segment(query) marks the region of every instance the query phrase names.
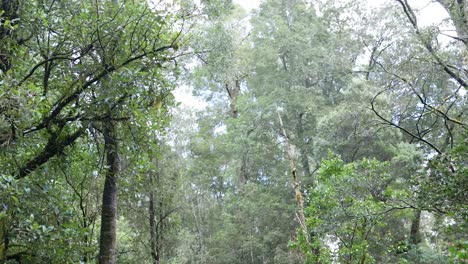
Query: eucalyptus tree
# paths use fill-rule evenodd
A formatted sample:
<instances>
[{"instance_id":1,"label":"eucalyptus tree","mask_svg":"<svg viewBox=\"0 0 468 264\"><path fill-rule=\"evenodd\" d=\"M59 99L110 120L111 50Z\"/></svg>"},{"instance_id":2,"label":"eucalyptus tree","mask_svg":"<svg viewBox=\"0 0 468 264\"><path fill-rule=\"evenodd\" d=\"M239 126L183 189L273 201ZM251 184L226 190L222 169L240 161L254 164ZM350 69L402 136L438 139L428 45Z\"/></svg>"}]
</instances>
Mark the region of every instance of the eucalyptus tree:
<instances>
[{"instance_id":1,"label":"eucalyptus tree","mask_svg":"<svg viewBox=\"0 0 468 264\"><path fill-rule=\"evenodd\" d=\"M196 262L233 263L258 263L265 262L280 263L290 256L289 263L297 263L300 258L295 252L288 252L287 245L290 233L294 233L294 223L289 220L293 217L294 196L289 188L283 188L288 182L284 176L285 165L282 153L282 148L278 146L276 132L269 129L269 120L263 117L265 105L256 103L248 83L249 76L254 73L255 63L249 59L255 50L248 34L242 27L247 24L246 19L235 21L244 15L235 7L232 14L209 23L207 33L202 34L203 40L199 44L208 51L201 56L202 63L195 68L193 77L196 93L209 98L208 105L203 113L198 114L197 131L193 134L190 147L191 153L189 158L193 164L188 172L192 179L190 186L195 192L192 202L195 209L192 216L185 218L195 222L198 252L191 261ZM287 218L270 222L273 207L278 209ZM261 208L261 213L254 208ZM229 236L237 239L228 240Z\"/></svg>"},{"instance_id":2,"label":"eucalyptus tree","mask_svg":"<svg viewBox=\"0 0 468 264\"><path fill-rule=\"evenodd\" d=\"M222 10L225 14L221 16L213 16L200 26L199 32L195 46L200 52L198 55L201 65L195 68L195 73L189 76L194 79L192 82L196 90L207 97L218 96L227 97L229 104L229 115L234 118L238 117L237 101L241 92L241 86L250 73L250 68L248 56L249 46L248 16L242 8L236 5L229 5L226 9ZM208 91L204 90L208 87Z\"/></svg>"},{"instance_id":3,"label":"eucalyptus tree","mask_svg":"<svg viewBox=\"0 0 468 264\"><path fill-rule=\"evenodd\" d=\"M351 34L347 30L349 25L337 15L343 7L328 5L306 3L302 1L265 1L252 21L255 63L254 74L248 83L252 98L263 106L261 117L267 119L267 126L261 129L273 131L272 138L285 144L287 149L283 159L291 164L292 185L295 185L295 196L299 205L298 224L301 228L298 238L313 246L305 253L319 256L319 246L308 243L315 239L314 231L308 229L301 213L302 196L314 191L317 182L314 176L323 156L317 149L322 139L317 134L318 119L344 100L343 92L352 78L353 61L359 52L359 46L352 41ZM329 130L334 130L334 126L329 126ZM295 162L299 164L296 170Z\"/></svg>"}]
</instances>

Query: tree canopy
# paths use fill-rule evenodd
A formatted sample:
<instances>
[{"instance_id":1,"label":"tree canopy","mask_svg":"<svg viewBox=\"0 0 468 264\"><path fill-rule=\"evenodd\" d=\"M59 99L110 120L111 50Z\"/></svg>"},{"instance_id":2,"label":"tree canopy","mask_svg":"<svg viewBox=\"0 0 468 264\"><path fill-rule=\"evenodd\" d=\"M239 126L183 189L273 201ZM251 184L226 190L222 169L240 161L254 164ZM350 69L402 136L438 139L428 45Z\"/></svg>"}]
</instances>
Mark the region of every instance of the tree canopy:
<instances>
[{"instance_id":1,"label":"tree canopy","mask_svg":"<svg viewBox=\"0 0 468 264\"><path fill-rule=\"evenodd\" d=\"M247 10L229 0L178 1L114 0L93 1L57 0L0 1L0 263L240 263L465 263L468 259L468 197L466 91L468 80L468 2L451 0L426 1L390 0L372 8L366 1L263 0L257 9ZM427 7L445 15L444 20L427 22ZM193 98L201 107L191 108L177 101Z\"/></svg>"}]
</instances>

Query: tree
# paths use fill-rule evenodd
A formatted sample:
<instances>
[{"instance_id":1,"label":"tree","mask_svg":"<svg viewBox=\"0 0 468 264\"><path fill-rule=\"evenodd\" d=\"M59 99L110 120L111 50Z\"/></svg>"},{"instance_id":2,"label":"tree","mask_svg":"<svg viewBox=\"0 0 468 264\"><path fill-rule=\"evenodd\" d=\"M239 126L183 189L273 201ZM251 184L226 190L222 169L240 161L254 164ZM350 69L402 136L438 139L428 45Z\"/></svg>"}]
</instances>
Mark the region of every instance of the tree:
<instances>
[{"instance_id":1,"label":"tree","mask_svg":"<svg viewBox=\"0 0 468 264\"><path fill-rule=\"evenodd\" d=\"M383 122L398 129L407 136L409 141L421 144L428 156L427 160L436 162L444 161L446 167L451 167L452 160L451 154L460 144L464 144L464 139L467 129L464 119L465 106L464 90L466 90L463 55L466 51L466 46L460 46L458 42L463 43L463 36L459 38L455 37L455 41L446 46L434 40L442 33L434 28L423 28L419 26L417 12L411 7L407 1L396 1L408 22L400 27L412 30L413 36L398 40L398 47L391 41L386 46L385 51L380 52L380 57L372 58L384 76L378 76L382 79L390 77L391 83L383 84L376 80L383 89L375 95L372 101L372 110ZM459 12L463 7L463 3L444 1L438 1L447 11L459 34L463 34L463 19ZM383 114L376 105L376 100L384 95L388 100L393 101L398 98L399 103L393 104L390 112ZM437 207L445 198L437 202L417 205L423 209L444 214L448 212ZM449 181L455 180L458 174L454 168L445 175L438 174ZM431 197L426 186L421 194L424 197ZM419 186L425 186L425 176L421 176ZM404 51L396 51L401 44L407 47ZM428 174L433 173L433 168L429 166L425 169ZM393 61L401 61L401 63L390 65ZM439 183L432 182L435 189ZM457 188L447 192L456 193ZM425 60L414 59L419 56ZM456 201L460 198L451 197Z\"/></svg>"},{"instance_id":2,"label":"tree","mask_svg":"<svg viewBox=\"0 0 468 264\"><path fill-rule=\"evenodd\" d=\"M46 163L58 161L56 157L72 153L71 148L87 142L88 137L103 133L109 166L105 190L110 190L111 197L116 197L114 182L118 170L117 147L115 140L124 133L117 130L121 123L149 127L139 116L152 114L153 106L159 104L166 93L165 75L169 81L176 75L166 73L173 70L173 63L178 53L183 25L176 30L170 24L183 20L184 12L176 16L166 7L154 10L144 1L123 2L83 3L74 1L56 2L33 2L29 4L4 1L6 14L2 23L2 50L6 50L2 59L2 154L2 170L8 179L10 175L23 182L31 174L36 177L43 173ZM108 232L103 228L102 253L108 261L102 263L113 263L115 251L113 247L115 234L107 239L105 235L115 233L111 228ZM116 221L114 209L110 215L109 222ZM102 228L109 227L103 216ZM101 139L97 136L97 140L95 146L100 144ZM115 203L111 203L110 208L115 208Z\"/></svg>"}]
</instances>

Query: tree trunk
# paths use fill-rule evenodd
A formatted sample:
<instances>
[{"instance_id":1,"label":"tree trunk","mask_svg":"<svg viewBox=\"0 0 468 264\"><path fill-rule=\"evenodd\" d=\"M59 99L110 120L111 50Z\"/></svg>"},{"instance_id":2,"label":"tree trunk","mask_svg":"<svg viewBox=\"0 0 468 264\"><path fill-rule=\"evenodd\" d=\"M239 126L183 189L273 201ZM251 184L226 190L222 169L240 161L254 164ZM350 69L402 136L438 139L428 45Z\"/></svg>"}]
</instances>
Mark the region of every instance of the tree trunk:
<instances>
[{"instance_id":1,"label":"tree trunk","mask_svg":"<svg viewBox=\"0 0 468 264\"><path fill-rule=\"evenodd\" d=\"M238 118L238 112L237 103L238 97L240 93L241 87L240 88L242 76L232 82L228 81L225 82L225 88L229 98L230 104L230 110L229 112L231 117L235 119ZM249 179L247 161L248 163L248 150L242 154L241 165L239 171L239 185L241 186L247 183ZM221 182L221 183L223 187L224 182Z\"/></svg>"},{"instance_id":2,"label":"tree trunk","mask_svg":"<svg viewBox=\"0 0 468 264\"><path fill-rule=\"evenodd\" d=\"M165 217L166 217L163 209L164 207L163 201L162 197L160 197L159 202L159 217L158 222L156 226L156 233L157 237L156 244L156 252L157 256L158 264L161 262L161 258L163 249L162 242L163 242L164 222ZM159 182L159 174L158 176L158 184Z\"/></svg>"},{"instance_id":3,"label":"tree trunk","mask_svg":"<svg viewBox=\"0 0 468 264\"><path fill-rule=\"evenodd\" d=\"M304 113L300 113L298 117L298 121L297 128L296 128L299 140L298 148L300 153L301 163L303 171L303 176L304 181L310 184L310 186L314 187L315 185L315 181L312 176L312 173L310 168L309 161L306 148L305 147L306 144L310 144L310 142L308 143L304 141L304 134L303 119Z\"/></svg>"},{"instance_id":4,"label":"tree trunk","mask_svg":"<svg viewBox=\"0 0 468 264\"><path fill-rule=\"evenodd\" d=\"M410 239L409 237L410 242L412 245L416 245L420 243L421 241L420 225L421 217L421 210L419 209L415 209L415 214L412 220L412 222L410 232Z\"/></svg>"},{"instance_id":5,"label":"tree trunk","mask_svg":"<svg viewBox=\"0 0 468 264\"><path fill-rule=\"evenodd\" d=\"M249 179L247 163L248 151L244 152L241 159L241 165L239 175L239 182L241 186L247 183L248 179Z\"/></svg>"},{"instance_id":6,"label":"tree trunk","mask_svg":"<svg viewBox=\"0 0 468 264\"><path fill-rule=\"evenodd\" d=\"M161 216L162 212L162 208L163 204L161 199L159 199L159 208L160 209L156 210L155 205L155 197L154 193L155 185L153 179L153 174L150 177L150 183L151 189L149 195L150 200L149 201L149 206L150 236L150 240L151 252L152 260L153 264L158 264L160 263L162 247L161 244L162 240L161 235L162 237L161 231L162 233L161 227L163 219ZM159 172L157 172L156 179L156 183L159 187L160 179ZM158 214L158 219L156 222L156 214ZM156 165L159 167L159 164Z\"/></svg>"},{"instance_id":7,"label":"tree trunk","mask_svg":"<svg viewBox=\"0 0 468 264\"><path fill-rule=\"evenodd\" d=\"M116 131L114 122L110 119L104 123L103 135L105 143L106 163L107 166L106 171L106 175L102 201L101 229L100 236L100 245L99 264L113 264L116 260L116 231L117 209L117 185L116 181L120 170L120 164L118 154L118 146L116 138Z\"/></svg>"},{"instance_id":8,"label":"tree trunk","mask_svg":"<svg viewBox=\"0 0 468 264\"><path fill-rule=\"evenodd\" d=\"M150 176L151 188L151 190L149 194L149 211L150 231L150 242L152 261L153 259L153 264L159 264L159 255L157 254L156 241L157 239L156 230L155 213L154 200L153 183L152 176Z\"/></svg>"},{"instance_id":9,"label":"tree trunk","mask_svg":"<svg viewBox=\"0 0 468 264\"><path fill-rule=\"evenodd\" d=\"M229 97L230 103L230 113L231 117L236 118L238 117L237 101L240 91L240 81L238 80L233 81L235 82L227 82L225 83L225 87Z\"/></svg>"},{"instance_id":10,"label":"tree trunk","mask_svg":"<svg viewBox=\"0 0 468 264\"><path fill-rule=\"evenodd\" d=\"M296 161L294 153L294 148L289 141L288 135L284 127L282 119L279 110L277 113L282 133L285 140L285 146L290 165L290 170L292 178L293 188L295 193L297 205L298 205L298 209L296 215L301 229L305 239L308 244L311 245L311 236L308 230L304 210L304 201L301 190L299 181L297 176ZM318 261L320 254L320 250L317 246L312 248L312 253L315 257Z\"/></svg>"},{"instance_id":11,"label":"tree trunk","mask_svg":"<svg viewBox=\"0 0 468 264\"><path fill-rule=\"evenodd\" d=\"M161 263L161 259L163 250L163 246L162 244L163 238L164 218L169 215L164 215L164 202L161 194L159 199L154 195L154 191L157 187L159 189L161 185L160 179L161 171L156 172L156 176L154 179L154 175L150 175L150 183L149 204L150 237L151 255L153 264L157 264ZM155 205L155 201L158 201L158 209ZM161 167L160 166L157 160L156 160L157 167ZM153 181L156 180L156 182Z\"/></svg>"},{"instance_id":12,"label":"tree trunk","mask_svg":"<svg viewBox=\"0 0 468 264\"><path fill-rule=\"evenodd\" d=\"M0 0L0 8L3 12L1 16L3 20L9 20L10 22L16 20L18 17L19 0ZM5 75L9 71L12 66L11 63L11 58L10 52L2 47L0 47L0 69ZM12 30L3 23L0 26L0 40L5 42L5 39L10 38ZM12 41L17 42L13 37Z\"/></svg>"},{"instance_id":13,"label":"tree trunk","mask_svg":"<svg viewBox=\"0 0 468 264\"><path fill-rule=\"evenodd\" d=\"M466 5L465 1L455 0L437 0L446 10L449 14L452 21L455 27L458 37L464 44L467 51L468 51L468 8Z\"/></svg>"},{"instance_id":14,"label":"tree trunk","mask_svg":"<svg viewBox=\"0 0 468 264\"><path fill-rule=\"evenodd\" d=\"M6 260L6 254L8 243L7 238L6 221L7 217L1 211L0 214L0 259L0 263L4 263Z\"/></svg>"}]
</instances>

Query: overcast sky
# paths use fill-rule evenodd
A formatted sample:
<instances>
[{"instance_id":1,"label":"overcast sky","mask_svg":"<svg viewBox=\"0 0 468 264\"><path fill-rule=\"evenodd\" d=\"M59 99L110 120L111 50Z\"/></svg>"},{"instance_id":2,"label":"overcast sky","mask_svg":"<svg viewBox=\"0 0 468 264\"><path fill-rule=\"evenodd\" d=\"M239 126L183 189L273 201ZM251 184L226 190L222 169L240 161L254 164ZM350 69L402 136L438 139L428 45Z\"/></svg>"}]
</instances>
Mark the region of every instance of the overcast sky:
<instances>
[{"instance_id":1,"label":"overcast sky","mask_svg":"<svg viewBox=\"0 0 468 264\"><path fill-rule=\"evenodd\" d=\"M439 4L434 1L430 0L409 0L410 5L417 9L421 9L421 16L419 19L420 25L424 26L425 25L429 25L440 21L447 16L446 12ZM248 11L249 11L255 8L258 8L261 0L233 0L233 2L238 4ZM396 1L394 0L363 0L366 4L372 7L377 7L389 1Z\"/></svg>"},{"instance_id":2,"label":"overcast sky","mask_svg":"<svg viewBox=\"0 0 468 264\"><path fill-rule=\"evenodd\" d=\"M252 10L250 9L258 8L260 1L261 0L233 0L233 2L238 4L242 6L242 7L248 11Z\"/></svg>"}]
</instances>

